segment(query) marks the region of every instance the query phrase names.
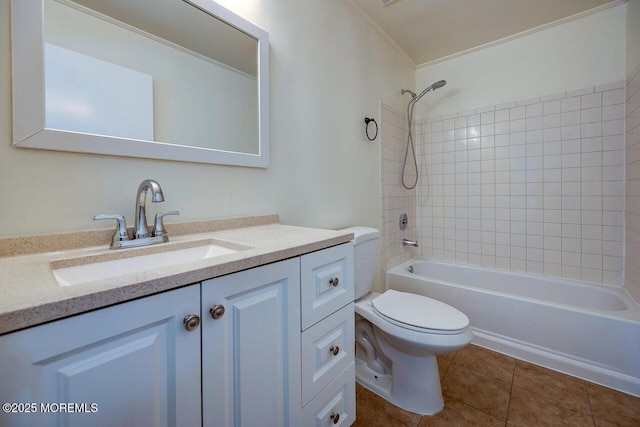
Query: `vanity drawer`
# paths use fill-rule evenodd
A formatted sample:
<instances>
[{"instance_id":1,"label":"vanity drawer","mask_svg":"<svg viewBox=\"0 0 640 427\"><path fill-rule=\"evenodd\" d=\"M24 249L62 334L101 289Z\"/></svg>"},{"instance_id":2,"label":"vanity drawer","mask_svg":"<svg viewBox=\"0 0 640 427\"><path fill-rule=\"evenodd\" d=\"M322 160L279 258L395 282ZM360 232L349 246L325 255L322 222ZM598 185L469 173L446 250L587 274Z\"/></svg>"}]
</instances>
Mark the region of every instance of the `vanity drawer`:
<instances>
[{"instance_id":1,"label":"vanity drawer","mask_svg":"<svg viewBox=\"0 0 640 427\"><path fill-rule=\"evenodd\" d=\"M302 333L302 406L306 405L310 401L354 361L354 304L351 303L323 321L318 323Z\"/></svg>"},{"instance_id":2,"label":"vanity drawer","mask_svg":"<svg viewBox=\"0 0 640 427\"><path fill-rule=\"evenodd\" d=\"M322 427L329 426L349 426L354 422L356 417L355 394L355 363L351 363L351 365L337 378L328 386L317 395L308 405L303 408L303 425L308 426Z\"/></svg>"},{"instance_id":3,"label":"vanity drawer","mask_svg":"<svg viewBox=\"0 0 640 427\"><path fill-rule=\"evenodd\" d=\"M342 245L311 253L301 257L301 301L302 331L306 329L353 301L354 295L353 247L350 242Z\"/></svg>"}]
</instances>

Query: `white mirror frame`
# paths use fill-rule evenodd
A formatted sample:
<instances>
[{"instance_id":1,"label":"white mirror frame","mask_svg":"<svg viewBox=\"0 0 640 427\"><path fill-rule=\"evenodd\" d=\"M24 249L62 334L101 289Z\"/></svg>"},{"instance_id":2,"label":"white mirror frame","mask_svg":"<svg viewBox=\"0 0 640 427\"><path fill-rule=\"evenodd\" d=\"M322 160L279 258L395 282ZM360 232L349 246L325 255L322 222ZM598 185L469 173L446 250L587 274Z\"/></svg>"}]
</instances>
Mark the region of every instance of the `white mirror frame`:
<instances>
[{"instance_id":1,"label":"white mirror frame","mask_svg":"<svg viewBox=\"0 0 640 427\"><path fill-rule=\"evenodd\" d=\"M182 0L226 22L256 39L258 44L258 129L259 147L258 154L243 153L158 142L123 138L46 128L45 119L44 33L44 0L12 0L11 6L13 106L13 145L17 147L145 158L266 168L269 163L269 56L268 33L211 0Z\"/></svg>"}]
</instances>

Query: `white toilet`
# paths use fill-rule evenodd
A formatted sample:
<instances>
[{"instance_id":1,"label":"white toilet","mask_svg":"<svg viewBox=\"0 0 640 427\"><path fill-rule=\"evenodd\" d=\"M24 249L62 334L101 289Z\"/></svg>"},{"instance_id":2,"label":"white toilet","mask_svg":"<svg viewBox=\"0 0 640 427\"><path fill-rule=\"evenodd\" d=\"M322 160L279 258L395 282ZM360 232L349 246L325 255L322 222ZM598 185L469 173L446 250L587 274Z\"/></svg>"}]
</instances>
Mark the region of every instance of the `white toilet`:
<instances>
[{"instance_id":1,"label":"white toilet","mask_svg":"<svg viewBox=\"0 0 640 427\"><path fill-rule=\"evenodd\" d=\"M434 414L442 410L444 404L440 384L436 356L455 351L469 344L473 337L467 316L453 307L428 297L390 290L380 294L370 292L373 283L376 253L381 233L376 229L364 227L353 227L342 231L354 232L355 290L356 379L362 385L396 405L413 412L425 415Z\"/></svg>"}]
</instances>

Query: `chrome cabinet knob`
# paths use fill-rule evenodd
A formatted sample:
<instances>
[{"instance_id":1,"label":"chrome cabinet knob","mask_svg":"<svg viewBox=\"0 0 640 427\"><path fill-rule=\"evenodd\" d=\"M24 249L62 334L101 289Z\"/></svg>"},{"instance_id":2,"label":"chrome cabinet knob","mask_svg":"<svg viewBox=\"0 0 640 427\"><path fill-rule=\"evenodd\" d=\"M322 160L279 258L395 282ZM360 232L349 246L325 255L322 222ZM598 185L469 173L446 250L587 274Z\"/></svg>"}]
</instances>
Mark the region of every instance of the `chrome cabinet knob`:
<instances>
[{"instance_id":1,"label":"chrome cabinet knob","mask_svg":"<svg viewBox=\"0 0 640 427\"><path fill-rule=\"evenodd\" d=\"M339 354L340 350L339 346L335 345L337 346L331 346L330 348L330 352L335 356L337 356Z\"/></svg>"},{"instance_id":2,"label":"chrome cabinet knob","mask_svg":"<svg viewBox=\"0 0 640 427\"><path fill-rule=\"evenodd\" d=\"M197 315L195 315L191 314L193 315L188 315L184 317L183 322L186 330L189 331L193 331L197 329L200 323L200 317Z\"/></svg>"},{"instance_id":3,"label":"chrome cabinet knob","mask_svg":"<svg viewBox=\"0 0 640 427\"><path fill-rule=\"evenodd\" d=\"M215 305L210 308L210 314L212 318L216 320L221 318L224 314L225 313L225 309L223 305Z\"/></svg>"},{"instance_id":4,"label":"chrome cabinet knob","mask_svg":"<svg viewBox=\"0 0 640 427\"><path fill-rule=\"evenodd\" d=\"M339 278L337 277L331 277L329 281L330 285L334 286L332 287L337 287L339 284Z\"/></svg>"},{"instance_id":5,"label":"chrome cabinet knob","mask_svg":"<svg viewBox=\"0 0 640 427\"><path fill-rule=\"evenodd\" d=\"M337 424L339 421L340 417L339 413L333 412L332 412L330 416L330 418L333 422L333 424Z\"/></svg>"}]
</instances>

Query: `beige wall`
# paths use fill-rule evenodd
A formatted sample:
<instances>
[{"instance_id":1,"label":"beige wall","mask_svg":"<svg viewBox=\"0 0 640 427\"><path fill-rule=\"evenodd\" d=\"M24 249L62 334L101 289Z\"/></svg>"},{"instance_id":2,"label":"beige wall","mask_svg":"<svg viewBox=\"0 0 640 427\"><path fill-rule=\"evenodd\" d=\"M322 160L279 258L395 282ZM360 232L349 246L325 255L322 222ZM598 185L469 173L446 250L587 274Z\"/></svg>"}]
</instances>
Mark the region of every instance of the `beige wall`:
<instances>
[{"instance_id":1,"label":"beige wall","mask_svg":"<svg viewBox=\"0 0 640 427\"><path fill-rule=\"evenodd\" d=\"M420 90L441 79L447 80L447 86L424 98L416 109L416 118L423 118L469 110L490 105L497 105L519 99L526 99L625 80L625 16L626 5L623 4L512 40L429 65L419 66L416 73L416 87Z\"/></svg>"},{"instance_id":2,"label":"beige wall","mask_svg":"<svg viewBox=\"0 0 640 427\"><path fill-rule=\"evenodd\" d=\"M271 165L269 169L258 169L18 149L11 146L10 0L0 0L0 237L112 227L92 222L92 216L98 213L122 213L132 223L135 194L138 185L144 178L154 178L162 184L166 201L160 205L148 206L149 217L160 210L181 210L180 220L194 220L272 212L279 213L283 223L317 227L334 228L356 224L380 227L379 171L380 167L379 146L365 141L363 118L377 115L379 99L399 108L405 105L398 89L413 86L414 70L359 14L343 1L300 2L295 0L221 1L219 2L270 33Z\"/></svg>"},{"instance_id":3,"label":"beige wall","mask_svg":"<svg viewBox=\"0 0 640 427\"><path fill-rule=\"evenodd\" d=\"M627 77L631 76L636 71L636 67L640 67L640 1L636 0L629 0L626 5L627 9L626 26L626 71Z\"/></svg>"}]
</instances>

